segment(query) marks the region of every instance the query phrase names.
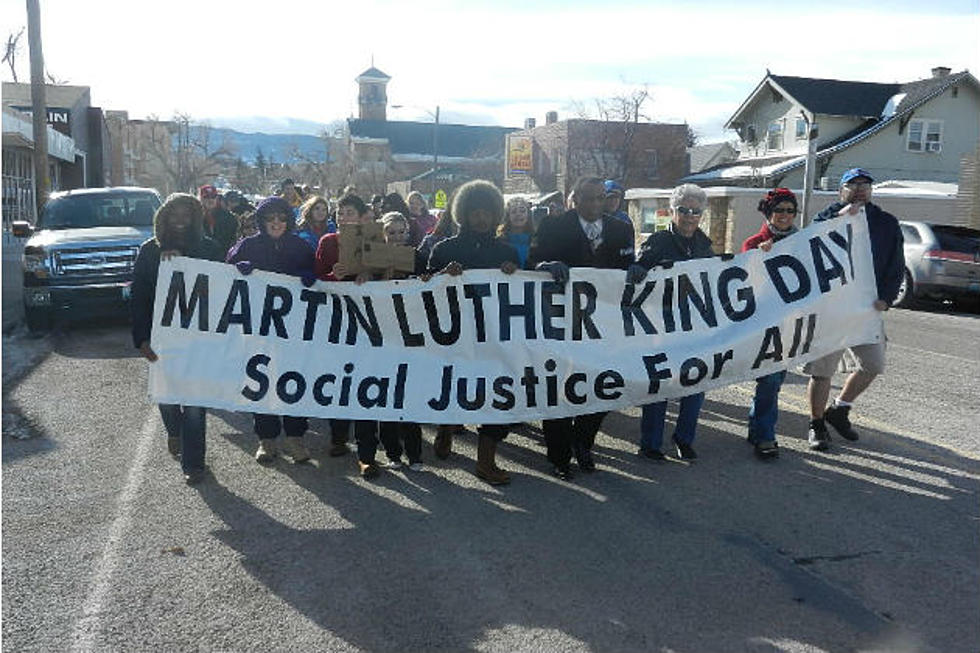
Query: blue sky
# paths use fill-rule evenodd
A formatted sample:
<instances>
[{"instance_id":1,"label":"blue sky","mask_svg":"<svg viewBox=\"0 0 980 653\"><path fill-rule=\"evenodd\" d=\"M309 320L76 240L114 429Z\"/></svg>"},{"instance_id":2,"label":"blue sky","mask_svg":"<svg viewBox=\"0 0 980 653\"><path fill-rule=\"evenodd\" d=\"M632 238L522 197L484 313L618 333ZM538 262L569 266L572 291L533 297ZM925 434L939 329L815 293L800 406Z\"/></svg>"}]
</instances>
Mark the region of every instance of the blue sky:
<instances>
[{"instance_id":1,"label":"blue sky","mask_svg":"<svg viewBox=\"0 0 980 653\"><path fill-rule=\"evenodd\" d=\"M360 0L342 3L311 3L289 0L259 6L230 0L172 0L159 6L120 0L41 0L44 51L49 72L69 83L91 86L93 103L107 109L127 109L132 117L170 116L177 110L202 118L245 116L290 117L327 123L355 114L357 89L353 79L372 63L393 77L388 92L391 119L425 119L438 104L444 121L521 126L526 116L542 120L547 110L574 117L576 102L585 105L645 84L652 92L648 112L654 119L691 123L707 142L731 137L721 126L769 69L778 74L885 82L908 81L928 76L933 65L980 71L980 9L977 0L861 2L696 2L477 2ZM0 0L4 36L26 23L24 0ZM25 37L17 74L26 82L28 58Z\"/></svg>"}]
</instances>

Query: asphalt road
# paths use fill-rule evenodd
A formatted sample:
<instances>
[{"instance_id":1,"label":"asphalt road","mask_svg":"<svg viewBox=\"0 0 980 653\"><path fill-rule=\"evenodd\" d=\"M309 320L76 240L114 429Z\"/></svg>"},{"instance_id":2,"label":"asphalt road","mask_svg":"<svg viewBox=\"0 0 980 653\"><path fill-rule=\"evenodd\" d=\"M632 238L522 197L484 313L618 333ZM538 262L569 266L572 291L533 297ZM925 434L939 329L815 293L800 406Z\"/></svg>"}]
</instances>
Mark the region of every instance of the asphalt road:
<instances>
[{"instance_id":1,"label":"asphalt road","mask_svg":"<svg viewBox=\"0 0 980 653\"><path fill-rule=\"evenodd\" d=\"M701 457L695 464L650 462L635 457L639 411L610 414L597 441L599 472L565 484L547 476L540 433L534 426L504 441L498 461L515 476L512 486L494 490L472 476L475 435L462 436L448 462L435 460L427 430L424 473L386 472L373 483L358 478L353 457L328 458L328 426L315 419L306 439L314 454L312 464L260 466L251 457L256 444L247 416L218 412L208 415L208 461L214 475L195 488L185 486L176 463L167 454L159 414L145 399L146 362L134 356L125 326L82 326L39 340L8 338L4 340L3 535L3 651L677 651L977 651L980 647L980 455L978 381L980 316L894 310L885 315L891 341L888 373L874 384L854 411L863 438L855 444L836 439L830 453L811 453L805 445L804 378L791 374L784 389L778 431L783 456L773 464L756 461L743 439L749 384L709 393L696 444Z\"/></svg>"}]
</instances>

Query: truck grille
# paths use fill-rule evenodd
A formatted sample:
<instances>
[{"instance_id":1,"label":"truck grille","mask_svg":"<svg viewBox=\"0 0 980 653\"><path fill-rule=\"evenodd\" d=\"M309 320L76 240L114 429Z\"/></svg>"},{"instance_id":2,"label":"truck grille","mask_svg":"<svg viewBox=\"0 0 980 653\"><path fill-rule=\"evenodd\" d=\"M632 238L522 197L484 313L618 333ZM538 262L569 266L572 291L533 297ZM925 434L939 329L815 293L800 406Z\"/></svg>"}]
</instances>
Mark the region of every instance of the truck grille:
<instances>
[{"instance_id":1,"label":"truck grille","mask_svg":"<svg viewBox=\"0 0 980 653\"><path fill-rule=\"evenodd\" d=\"M53 253L53 271L55 276L97 276L126 274L131 273L138 250L136 246L104 247L97 247L60 250Z\"/></svg>"}]
</instances>

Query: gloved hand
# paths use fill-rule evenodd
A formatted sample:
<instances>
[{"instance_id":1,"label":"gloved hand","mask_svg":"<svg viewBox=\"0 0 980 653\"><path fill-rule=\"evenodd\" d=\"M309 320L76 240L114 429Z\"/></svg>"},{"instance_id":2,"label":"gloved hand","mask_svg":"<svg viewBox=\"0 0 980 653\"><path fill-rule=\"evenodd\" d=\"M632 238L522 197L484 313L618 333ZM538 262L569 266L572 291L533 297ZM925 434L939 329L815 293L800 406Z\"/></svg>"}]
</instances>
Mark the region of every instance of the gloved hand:
<instances>
[{"instance_id":1,"label":"gloved hand","mask_svg":"<svg viewBox=\"0 0 980 653\"><path fill-rule=\"evenodd\" d=\"M308 288L312 286L315 282L317 280L315 275L311 274L308 274L301 276L301 282L304 287Z\"/></svg>"},{"instance_id":2,"label":"gloved hand","mask_svg":"<svg viewBox=\"0 0 980 653\"><path fill-rule=\"evenodd\" d=\"M643 282L647 275L648 271L645 267L637 263L633 263L628 267L626 277L627 283L634 284L638 284Z\"/></svg>"},{"instance_id":3,"label":"gloved hand","mask_svg":"<svg viewBox=\"0 0 980 653\"><path fill-rule=\"evenodd\" d=\"M251 274L254 268L253 264L249 261L240 261L235 263L236 268L241 274L246 275Z\"/></svg>"},{"instance_id":4,"label":"gloved hand","mask_svg":"<svg viewBox=\"0 0 980 653\"><path fill-rule=\"evenodd\" d=\"M548 272L557 283L564 284L569 280L570 274L569 267L564 263L560 261L548 261L537 264L535 270Z\"/></svg>"}]
</instances>

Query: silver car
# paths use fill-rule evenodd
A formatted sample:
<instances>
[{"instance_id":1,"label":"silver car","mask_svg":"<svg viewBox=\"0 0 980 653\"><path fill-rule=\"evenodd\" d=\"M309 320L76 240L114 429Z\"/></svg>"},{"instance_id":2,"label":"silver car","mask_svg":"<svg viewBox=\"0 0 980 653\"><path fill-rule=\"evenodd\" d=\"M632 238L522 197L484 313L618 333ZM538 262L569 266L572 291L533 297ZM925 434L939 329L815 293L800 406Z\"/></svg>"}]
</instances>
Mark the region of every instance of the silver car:
<instances>
[{"instance_id":1,"label":"silver car","mask_svg":"<svg viewBox=\"0 0 980 653\"><path fill-rule=\"evenodd\" d=\"M904 239L905 277L895 302L897 306L910 307L919 299L951 299L974 310L980 309L980 230L965 227L908 221L901 221L900 225Z\"/></svg>"}]
</instances>

